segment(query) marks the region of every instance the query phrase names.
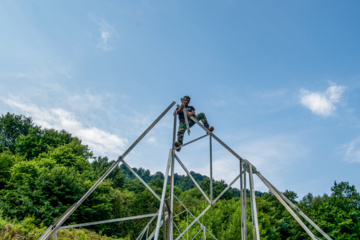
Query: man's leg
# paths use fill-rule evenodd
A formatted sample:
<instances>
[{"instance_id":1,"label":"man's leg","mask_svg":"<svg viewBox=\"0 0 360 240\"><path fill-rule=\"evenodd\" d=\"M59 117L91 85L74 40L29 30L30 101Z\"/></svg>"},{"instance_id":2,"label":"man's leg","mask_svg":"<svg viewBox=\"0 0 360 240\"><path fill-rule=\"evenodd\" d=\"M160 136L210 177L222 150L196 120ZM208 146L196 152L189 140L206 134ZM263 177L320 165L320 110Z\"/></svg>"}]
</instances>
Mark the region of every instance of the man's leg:
<instances>
[{"instance_id":1,"label":"man's leg","mask_svg":"<svg viewBox=\"0 0 360 240\"><path fill-rule=\"evenodd\" d=\"M184 134L187 128L186 123L184 122L182 123L180 123L180 124L177 135L178 137L178 141L181 145L183 144L183 140ZM189 128L190 128L196 123L193 120L189 119Z\"/></svg>"},{"instance_id":2,"label":"man's leg","mask_svg":"<svg viewBox=\"0 0 360 240\"><path fill-rule=\"evenodd\" d=\"M204 113L201 113L197 114L195 118L200 121L201 120L204 126L205 126L208 130L210 126L209 125L205 114Z\"/></svg>"},{"instance_id":3,"label":"man's leg","mask_svg":"<svg viewBox=\"0 0 360 240\"><path fill-rule=\"evenodd\" d=\"M184 134L186 130L187 129L186 124L187 123L184 122L180 123L177 135L178 139L178 141L180 144L181 145L183 144L183 140Z\"/></svg>"}]
</instances>

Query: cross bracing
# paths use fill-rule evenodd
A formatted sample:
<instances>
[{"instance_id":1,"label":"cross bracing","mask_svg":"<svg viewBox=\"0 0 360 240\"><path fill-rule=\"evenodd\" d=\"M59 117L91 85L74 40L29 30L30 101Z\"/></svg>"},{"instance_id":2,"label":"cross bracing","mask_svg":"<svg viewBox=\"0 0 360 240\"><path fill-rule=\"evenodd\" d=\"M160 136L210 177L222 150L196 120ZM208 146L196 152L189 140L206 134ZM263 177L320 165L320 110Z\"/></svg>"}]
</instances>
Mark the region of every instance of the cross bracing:
<instances>
[{"instance_id":1,"label":"cross bracing","mask_svg":"<svg viewBox=\"0 0 360 240\"><path fill-rule=\"evenodd\" d=\"M325 238L329 240L332 239L324 232L296 206L274 186L247 160L240 157L237 153L201 124L192 115L190 118L205 131L205 135L199 137L182 145L181 149L195 142L207 137L209 138L210 188L210 192L209 197L194 179L185 165L176 153L176 149L174 145L175 140L177 123L176 114L174 114L173 136L172 147L169 151L161 196L157 195L145 181L133 171L129 164L124 159L132 150L147 134L170 110L176 103L172 102L156 119L114 163L86 193L57 219L52 223L38 240L46 240L50 238L57 239L57 231L61 229L84 227L94 225L150 218L143 230L138 235L137 240L146 239L157 239L161 238L171 240L176 236L175 240L184 239L189 239L189 231L195 225L200 227L195 236L190 236L194 239L199 236L204 240L208 235L213 239L218 239L211 232L200 220L213 205L229 190L232 185L240 179L240 194L241 216L241 235L238 239L247 240L247 210L246 212L247 200L246 194L247 186L247 175L248 175L250 195L253 238L257 240L261 239L259 229L253 175L257 175L258 177L299 224L304 230L309 235L310 239L320 239L313 234L304 222L299 218L298 214L304 219L313 227ZM111 172L120 163L124 164L134 175L150 192L159 202L159 207L156 213L128 217L94 222L63 226L64 223L71 215L101 183ZM213 139L237 159L239 160L239 173L227 187L217 196L213 197L213 182L212 143ZM183 169L207 202L208 206L196 217L181 201L174 193L174 168L176 161L182 169ZM187 225L185 229L179 229L174 219L178 216L186 213ZM174 213L174 200L178 202L184 210L179 213ZM166 199L166 191L168 184L168 178L170 182L170 194ZM160 229L162 228L163 236L160 236ZM187 125L188 121L186 114L184 114ZM188 127L188 132L190 135L190 130Z\"/></svg>"}]
</instances>

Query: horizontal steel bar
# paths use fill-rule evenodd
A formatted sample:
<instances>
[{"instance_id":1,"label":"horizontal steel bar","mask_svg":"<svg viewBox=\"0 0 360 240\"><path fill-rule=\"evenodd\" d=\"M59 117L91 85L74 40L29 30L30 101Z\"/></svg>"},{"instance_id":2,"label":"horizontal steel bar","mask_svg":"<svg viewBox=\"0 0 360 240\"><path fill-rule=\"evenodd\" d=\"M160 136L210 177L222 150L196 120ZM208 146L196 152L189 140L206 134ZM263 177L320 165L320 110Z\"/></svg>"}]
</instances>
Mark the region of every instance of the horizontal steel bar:
<instances>
[{"instance_id":1,"label":"horizontal steel bar","mask_svg":"<svg viewBox=\"0 0 360 240\"><path fill-rule=\"evenodd\" d=\"M80 224L64 226L63 226L58 229L65 229L82 227L95 225L102 224L118 222L131 220L140 219L144 218L153 217L157 215L157 213L153 213L155 214L150 214L135 216L122 218L116 219L107 220L94 222Z\"/></svg>"},{"instance_id":2,"label":"horizontal steel bar","mask_svg":"<svg viewBox=\"0 0 360 240\"><path fill-rule=\"evenodd\" d=\"M205 135L204 135L195 139L188 142L184 144L177 148L174 149L176 149L181 148L192 143L197 141L205 137L210 136L207 134Z\"/></svg>"}]
</instances>

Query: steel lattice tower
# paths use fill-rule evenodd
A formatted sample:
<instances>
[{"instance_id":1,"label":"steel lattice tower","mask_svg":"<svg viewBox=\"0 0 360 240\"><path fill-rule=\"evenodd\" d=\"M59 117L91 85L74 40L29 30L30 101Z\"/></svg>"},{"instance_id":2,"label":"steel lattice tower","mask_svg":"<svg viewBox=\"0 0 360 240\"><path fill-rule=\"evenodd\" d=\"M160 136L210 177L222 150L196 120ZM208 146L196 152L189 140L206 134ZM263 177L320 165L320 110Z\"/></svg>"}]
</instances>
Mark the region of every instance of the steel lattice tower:
<instances>
[{"instance_id":1,"label":"steel lattice tower","mask_svg":"<svg viewBox=\"0 0 360 240\"><path fill-rule=\"evenodd\" d=\"M299 217L298 214L302 217L328 240L332 239L325 233L296 206L277 189L247 160L241 157L221 140L191 116L191 120L198 124L205 131L204 135L186 143L180 147L184 147L203 138L209 137L210 167L210 196L208 196L195 180L175 152L176 148L174 146L177 125L176 113L174 117L173 136L172 147L169 151L168 159L164 176L164 182L161 196L158 196L138 174L125 162L125 158L131 151L147 134L170 110L176 103L174 100L160 115L137 139L114 163L88 191L84 195L79 201L75 203L68 209L57 219L52 223L38 240L46 240L50 238L57 239L57 230L62 229L82 227L94 225L133 220L145 218L151 218L147 225L140 233L136 240L145 239L159 239L160 228L163 227L164 239L173 240L173 236L174 228L179 233L176 240L182 238L194 224L199 224L200 229L193 239L201 233L206 240L206 232L214 239L217 239L199 220L230 188L234 183L240 179L241 228L241 235L238 239L247 240L246 190L247 190L246 181L248 176L250 195L253 235L254 239L260 240L253 175L257 175L261 181L265 184L278 200L302 227L311 239L319 239L309 229ZM65 226L62 225L70 216L100 184L112 171L120 163L124 164L134 175L160 202L158 211L156 213L102 221ZM213 138L217 142L239 160L239 175L217 196L213 198L212 155L212 142ZM198 216L195 216L180 200L174 193L174 172L175 160L183 169L209 204ZM185 213L194 219L182 232L174 222L174 198L185 210L175 216ZM168 183L168 178L170 178L170 196L166 199L166 191ZM149 233L150 226L156 218L156 226L155 230ZM188 126L188 120L186 114L184 114L187 126ZM189 126L187 131L190 133Z\"/></svg>"}]
</instances>

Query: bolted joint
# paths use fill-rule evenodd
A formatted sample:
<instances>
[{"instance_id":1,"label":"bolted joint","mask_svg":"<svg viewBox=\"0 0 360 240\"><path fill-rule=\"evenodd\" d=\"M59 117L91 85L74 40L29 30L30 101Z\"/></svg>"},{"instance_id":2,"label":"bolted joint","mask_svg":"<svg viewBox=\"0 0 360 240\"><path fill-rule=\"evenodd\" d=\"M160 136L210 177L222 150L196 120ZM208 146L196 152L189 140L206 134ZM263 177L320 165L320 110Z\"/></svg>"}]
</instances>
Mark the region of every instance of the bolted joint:
<instances>
[{"instance_id":1,"label":"bolted joint","mask_svg":"<svg viewBox=\"0 0 360 240\"><path fill-rule=\"evenodd\" d=\"M253 166L247 159L243 159L243 164L244 170L250 173L249 170L249 166L252 166L252 172L255 174L259 172L257 170L256 167Z\"/></svg>"}]
</instances>

